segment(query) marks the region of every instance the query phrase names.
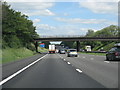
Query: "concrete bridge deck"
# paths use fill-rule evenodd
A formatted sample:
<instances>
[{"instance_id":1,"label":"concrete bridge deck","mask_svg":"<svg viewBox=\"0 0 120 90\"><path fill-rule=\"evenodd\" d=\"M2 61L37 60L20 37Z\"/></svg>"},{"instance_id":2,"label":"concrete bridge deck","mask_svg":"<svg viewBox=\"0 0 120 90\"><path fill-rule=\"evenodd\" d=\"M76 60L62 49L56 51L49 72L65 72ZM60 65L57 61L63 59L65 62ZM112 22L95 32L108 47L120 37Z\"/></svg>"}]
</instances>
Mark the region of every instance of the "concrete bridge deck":
<instances>
[{"instance_id":1,"label":"concrete bridge deck","mask_svg":"<svg viewBox=\"0 0 120 90\"><path fill-rule=\"evenodd\" d=\"M50 37L45 36L47 37L42 37L34 39L36 41L120 41L120 37L106 37L108 36L104 37L85 37L83 36L79 37L81 36L77 37L78 36L74 37L70 36L72 37L69 37L65 36L67 37L63 36L65 37L57 36L58 37L50 36L52 37L48 36Z\"/></svg>"}]
</instances>

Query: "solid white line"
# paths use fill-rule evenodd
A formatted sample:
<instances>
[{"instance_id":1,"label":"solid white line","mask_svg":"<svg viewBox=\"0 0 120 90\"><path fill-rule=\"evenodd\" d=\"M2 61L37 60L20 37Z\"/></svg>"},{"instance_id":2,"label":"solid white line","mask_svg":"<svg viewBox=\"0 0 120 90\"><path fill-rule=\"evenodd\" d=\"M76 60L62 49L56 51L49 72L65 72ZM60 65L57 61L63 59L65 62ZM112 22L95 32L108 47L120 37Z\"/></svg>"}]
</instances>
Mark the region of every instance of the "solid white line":
<instances>
[{"instance_id":1,"label":"solid white line","mask_svg":"<svg viewBox=\"0 0 120 90\"><path fill-rule=\"evenodd\" d=\"M19 74L28 68L36 63L42 59L46 56L49 54L47 54L42 57L33 62L20 70L8 77L0 82L0 86L7 82L8 81L13 78L17 75Z\"/></svg>"},{"instance_id":2,"label":"solid white line","mask_svg":"<svg viewBox=\"0 0 120 90\"><path fill-rule=\"evenodd\" d=\"M66 62L69 64L70 64L70 62Z\"/></svg>"},{"instance_id":3,"label":"solid white line","mask_svg":"<svg viewBox=\"0 0 120 90\"><path fill-rule=\"evenodd\" d=\"M103 62L110 63L109 61L105 61Z\"/></svg>"},{"instance_id":4,"label":"solid white line","mask_svg":"<svg viewBox=\"0 0 120 90\"><path fill-rule=\"evenodd\" d=\"M79 69L76 69L76 71L80 72L81 73L83 72Z\"/></svg>"}]
</instances>

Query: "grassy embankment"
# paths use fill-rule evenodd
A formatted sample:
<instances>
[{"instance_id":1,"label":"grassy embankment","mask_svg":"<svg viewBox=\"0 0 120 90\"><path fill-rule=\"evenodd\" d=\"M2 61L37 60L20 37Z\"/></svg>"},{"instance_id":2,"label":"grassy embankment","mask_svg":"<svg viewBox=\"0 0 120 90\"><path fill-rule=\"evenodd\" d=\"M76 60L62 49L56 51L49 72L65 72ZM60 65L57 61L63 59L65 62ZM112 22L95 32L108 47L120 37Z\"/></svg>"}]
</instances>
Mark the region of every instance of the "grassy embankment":
<instances>
[{"instance_id":1,"label":"grassy embankment","mask_svg":"<svg viewBox=\"0 0 120 90\"><path fill-rule=\"evenodd\" d=\"M3 49L2 52L2 63L6 63L11 62L17 60L18 60L29 57L35 55L35 52L32 51L26 48L21 48L17 49L13 48L6 48L8 49ZM42 48L44 49L39 48L39 51L41 52L45 52L48 50L46 49Z\"/></svg>"},{"instance_id":2,"label":"grassy embankment","mask_svg":"<svg viewBox=\"0 0 120 90\"><path fill-rule=\"evenodd\" d=\"M44 53L42 52L48 52L48 49L38 47L38 52Z\"/></svg>"},{"instance_id":3,"label":"grassy embankment","mask_svg":"<svg viewBox=\"0 0 120 90\"><path fill-rule=\"evenodd\" d=\"M107 45L103 46L103 49L106 51L111 50L109 49L113 47L115 43L113 42ZM80 52L78 53L84 54L97 55L105 56L107 54L105 53L88 53L84 52ZM100 48L98 47L96 47L91 50L96 51L98 49L96 48Z\"/></svg>"}]
</instances>

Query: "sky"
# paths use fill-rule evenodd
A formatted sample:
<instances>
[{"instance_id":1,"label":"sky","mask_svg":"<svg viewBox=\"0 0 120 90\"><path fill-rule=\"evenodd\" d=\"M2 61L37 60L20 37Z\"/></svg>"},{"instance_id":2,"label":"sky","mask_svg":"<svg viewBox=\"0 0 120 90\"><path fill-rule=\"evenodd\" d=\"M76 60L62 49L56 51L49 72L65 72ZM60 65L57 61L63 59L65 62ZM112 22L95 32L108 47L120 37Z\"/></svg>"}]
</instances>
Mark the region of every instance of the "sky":
<instances>
[{"instance_id":1,"label":"sky","mask_svg":"<svg viewBox=\"0 0 120 90\"><path fill-rule=\"evenodd\" d=\"M32 20L34 24L35 27L36 25L36 31L40 36L49 35L47 36L62 35L85 35L88 30L91 29L95 31L100 30L108 26L113 25L117 25L118 23L118 2L115 0L109 1L104 2L104 0L92 0L90 3L90 0L78 1L74 2L72 1L68 2L68 1L63 2L59 1L59 2L54 1L50 1L44 2L43 1L39 2L34 0L33 1L29 1L25 0L22 2L22 0L12 1L14 0L6 0L11 6L14 10L22 12L22 14L28 15L29 18L28 19Z\"/></svg>"}]
</instances>

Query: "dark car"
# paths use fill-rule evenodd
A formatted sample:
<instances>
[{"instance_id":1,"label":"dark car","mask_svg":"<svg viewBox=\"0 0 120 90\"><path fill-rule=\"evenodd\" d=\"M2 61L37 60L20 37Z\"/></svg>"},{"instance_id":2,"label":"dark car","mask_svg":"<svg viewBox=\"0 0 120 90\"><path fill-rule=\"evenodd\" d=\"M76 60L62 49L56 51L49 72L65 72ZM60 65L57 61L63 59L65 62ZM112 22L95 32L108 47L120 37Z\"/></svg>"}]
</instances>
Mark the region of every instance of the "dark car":
<instances>
[{"instance_id":1,"label":"dark car","mask_svg":"<svg viewBox=\"0 0 120 90\"><path fill-rule=\"evenodd\" d=\"M120 60L120 46L117 46L112 48L106 53L106 60Z\"/></svg>"}]
</instances>

